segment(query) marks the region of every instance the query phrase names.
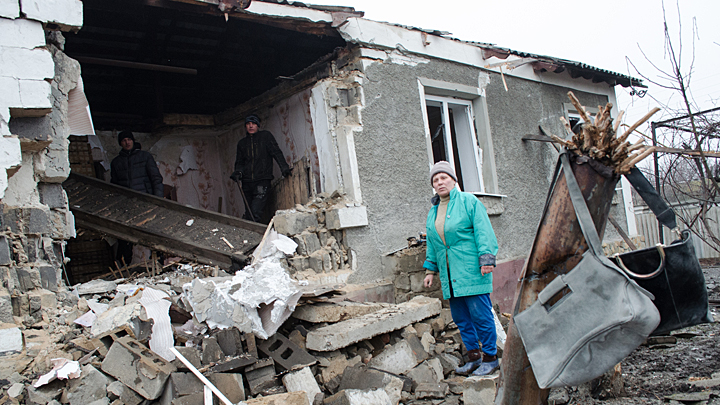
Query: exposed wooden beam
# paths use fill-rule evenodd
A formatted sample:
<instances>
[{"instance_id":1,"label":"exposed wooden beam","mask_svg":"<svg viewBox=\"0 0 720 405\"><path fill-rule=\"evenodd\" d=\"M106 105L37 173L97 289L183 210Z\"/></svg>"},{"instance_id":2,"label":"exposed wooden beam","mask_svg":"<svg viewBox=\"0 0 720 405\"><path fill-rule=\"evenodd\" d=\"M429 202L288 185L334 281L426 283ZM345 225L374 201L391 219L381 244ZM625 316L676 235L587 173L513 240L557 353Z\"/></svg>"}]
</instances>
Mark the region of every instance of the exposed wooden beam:
<instances>
[{"instance_id":1,"label":"exposed wooden beam","mask_svg":"<svg viewBox=\"0 0 720 405\"><path fill-rule=\"evenodd\" d=\"M210 115L192 114L163 114L163 124L167 125L178 126L211 126L215 125L214 116Z\"/></svg>"},{"instance_id":2,"label":"exposed wooden beam","mask_svg":"<svg viewBox=\"0 0 720 405\"><path fill-rule=\"evenodd\" d=\"M79 56L74 58L81 63L102 65L128 68L173 73L193 75L197 75L197 69L186 68L171 66L127 61L90 57Z\"/></svg>"}]
</instances>

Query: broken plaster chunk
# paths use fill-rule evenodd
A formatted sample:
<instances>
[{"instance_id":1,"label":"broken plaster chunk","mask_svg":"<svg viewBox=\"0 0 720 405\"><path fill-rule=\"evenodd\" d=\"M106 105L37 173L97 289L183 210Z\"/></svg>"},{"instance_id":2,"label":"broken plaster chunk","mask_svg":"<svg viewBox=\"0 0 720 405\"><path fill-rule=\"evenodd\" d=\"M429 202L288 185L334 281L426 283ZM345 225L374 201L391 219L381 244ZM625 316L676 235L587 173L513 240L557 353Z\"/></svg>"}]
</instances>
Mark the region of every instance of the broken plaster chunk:
<instances>
[{"instance_id":1,"label":"broken plaster chunk","mask_svg":"<svg viewBox=\"0 0 720 405\"><path fill-rule=\"evenodd\" d=\"M186 226L188 226L188 227L193 225L194 221L194 219L191 219L186 222Z\"/></svg>"},{"instance_id":2,"label":"broken plaster chunk","mask_svg":"<svg viewBox=\"0 0 720 405\"><path fill-rule=\"evenodd\" d=\"M308 349L319 351L330 351L339 349L360 341L385 333L404 328L406 326L432 316L439 314L441 309L440 299L418 296L407 302L398 305L394 305L373 313L317 329L308 333L306 345Z\"/></svg>"},{"instance_id":3,"label":"broken plaster chunk","mask_svg":"<svg viewBox=\"0 0 720 405\"><path fill-rule=\"evenodd\" d=\"M92 323L91 332L94 337L96 337L130 324L132 319L140 317L142 306L138 303L134 303L125 306L113 308L106 311L99 316Z\"/></svg>"},{"instance_id":4,"label":"broken plaster chunk","mask_svg":"<svg viewBox=\"0 0 720 405\"><path fill-rule=\"evenodd\" d=\"M116 283L112 281L107 281L99 279L78 285L75 289L78 295L87 295L100 294L115 291L117 287Z\"/></svg>"}]
</instances>

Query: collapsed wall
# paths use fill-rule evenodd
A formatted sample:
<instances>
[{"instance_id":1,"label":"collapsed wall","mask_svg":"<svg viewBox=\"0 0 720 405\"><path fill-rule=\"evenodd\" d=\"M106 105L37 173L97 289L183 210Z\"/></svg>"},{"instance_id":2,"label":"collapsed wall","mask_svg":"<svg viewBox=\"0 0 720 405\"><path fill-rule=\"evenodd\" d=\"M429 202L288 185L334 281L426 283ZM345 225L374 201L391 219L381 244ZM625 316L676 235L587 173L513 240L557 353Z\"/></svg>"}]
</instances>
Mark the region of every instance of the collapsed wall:
<instances>
[{"instance_id":1,"label":"collapsed wall","mask_svg":"<svg viewBox=\"0 0 720 405\"><path fill-rule=\"evenodd\" d=\"M61 285L65 241L75 235L74 224L61 183L69 176L68 147L69 142L68 93L77 87L80 75L80 64L63 53L64 39L59 30L67 31L79 29L82 23L82 2L78 0L63 0L50 2L4 2L0 7L0 86L0 157L0 275L3 285L0 289L0 322L13 322L13 316L33 315L35 298L48 296L48 290L56 293Z\"/></svg>"}]
</instances>

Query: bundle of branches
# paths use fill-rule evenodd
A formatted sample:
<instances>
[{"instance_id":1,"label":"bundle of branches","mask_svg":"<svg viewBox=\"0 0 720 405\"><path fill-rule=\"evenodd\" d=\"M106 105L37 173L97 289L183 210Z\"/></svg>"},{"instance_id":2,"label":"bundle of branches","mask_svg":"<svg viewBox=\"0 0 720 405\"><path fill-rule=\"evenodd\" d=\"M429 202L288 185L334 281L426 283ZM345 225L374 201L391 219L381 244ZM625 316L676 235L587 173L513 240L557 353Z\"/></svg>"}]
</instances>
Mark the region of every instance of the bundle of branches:
<instances>
[{"instance_id":1,"label":"bundle of branches","mask_svg":"<svg viewBox=\"0 0 720 405\"><path fill-rule=\"evenodd\" d=\"M578 154L588 156L607 166L612 167L616 173L621 174L629 172L632 167L654 151L654 147L645 146L642 138L634 144L630 144L628 136L660 109L656 107L631 126L620 136L616 136L620 121L625 111L621 111L614 126L611 116L612 103L607 103L604 107L598 106L598 112L593 118L570 90L568 97L579 113L584 122L580 128L574 132L567 120L563 116L561 119L571 139L567 140L551 134L552 139Z\"/></svg>"}]
</instances>

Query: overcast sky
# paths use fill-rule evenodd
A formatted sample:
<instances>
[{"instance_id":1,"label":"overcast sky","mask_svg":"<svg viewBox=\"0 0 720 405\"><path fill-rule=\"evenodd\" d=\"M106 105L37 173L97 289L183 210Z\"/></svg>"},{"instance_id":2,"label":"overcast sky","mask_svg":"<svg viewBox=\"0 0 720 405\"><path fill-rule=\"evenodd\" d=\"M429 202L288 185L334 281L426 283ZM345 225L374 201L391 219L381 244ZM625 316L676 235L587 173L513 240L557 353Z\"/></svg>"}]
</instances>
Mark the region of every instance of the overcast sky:
<instances>
[{"instance_id":1,"label":"overcast sky","mask_svg":"<svg viewBox=\"0 0 720 405\"><path fill-rule=\"evenodd\" d=\"M659 67L669 71L669 64L664 55L663 9L661 0L606 0L602 1L560 0L545 1L535 0L447 0L441 1L413 0L313 0L309 3L349 6L366 13L364 18L451 32L454 38L489 43L520 51L568 59L640 78L639 74L628 65L626 56L647 76L655 79L660 75L645 59L640 49ZM720 105L720 0L680 0L680 5L672 0L665 0L665 11L674 46L679 49L679 20L682 25L682 56L684 73L688 73L693 54L693 17L697 28L695 40L694 65L689 88L698 109L703 110ZM629 96L630 89L616 87L620 110L626 110L633 122L660 102L677 106L679 95L664 91L646 82L651 87L643 99ZM653 116L654 121L672 117L666 110Z\"/></svg>"}]
</instances>

